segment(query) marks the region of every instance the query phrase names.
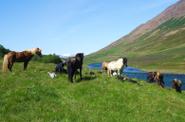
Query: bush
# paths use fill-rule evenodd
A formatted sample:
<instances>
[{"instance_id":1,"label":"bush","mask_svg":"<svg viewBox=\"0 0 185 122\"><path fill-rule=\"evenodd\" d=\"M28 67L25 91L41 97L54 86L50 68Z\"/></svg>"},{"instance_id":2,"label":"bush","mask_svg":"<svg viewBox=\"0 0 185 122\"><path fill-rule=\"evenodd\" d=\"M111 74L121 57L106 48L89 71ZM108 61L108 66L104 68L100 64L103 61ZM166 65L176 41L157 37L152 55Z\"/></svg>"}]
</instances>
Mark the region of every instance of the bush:
<instances>
[{"instance_id":1,"label":"bush","mask_svg":"<svg viewBox=\"0 0 185 122\"><path fill-rule=\"evenodd\" d=\"M54 64L61 62L61 58L58 56L54 54L50 54L48 55L44 55L41 57L38 56L34 56L32 60L35 61L41 62L44 63L56 63Z\"/></svg>"},{"instance_id":2,"label":"bush","mask_svg":"<svg viewBox=\"0 0 185 122\"><path fill-rule=\"evenodd\" d=\"M10 50L5 48L3 48L5 47L0 44L0 58L4 56L6 53L10 52Z\"/></svg>"}]
</instances>

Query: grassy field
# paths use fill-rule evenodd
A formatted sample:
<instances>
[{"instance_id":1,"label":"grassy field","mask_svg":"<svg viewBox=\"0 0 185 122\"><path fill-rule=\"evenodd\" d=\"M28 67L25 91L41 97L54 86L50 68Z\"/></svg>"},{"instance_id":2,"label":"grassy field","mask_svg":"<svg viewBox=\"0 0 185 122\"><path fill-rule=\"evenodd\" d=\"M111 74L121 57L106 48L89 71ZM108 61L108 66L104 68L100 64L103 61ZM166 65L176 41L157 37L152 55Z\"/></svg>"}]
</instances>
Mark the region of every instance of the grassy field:
<instances>
[{"instance_id":1,"label":"grassy field","mask_svg":"<svg viewBox=\"0 0 185 122\"><path fill-rule=\"evenodd\" d=\"M86 61L89 63L107 61L113 60L118 58L119 57L127 57L129 65L140 68L150 71L153 70L157 70L163 72L185 73L185 22L185 18L180 18L178 19L172 19L162 24L158 27L155 29L151 31L146 33L135 40L131 41L127 40L121 40L120 44L97 52L89 55L87 56Z\"/></svg>"},{"instance_id":2,"label":"grassy field","mask_svg":"<svg viewBox=\"0 0 185 122\"><path fill-rule=\"evenodd\" d=\"M35 121L33 122L62 121L70 122L81 121L92 121L97 122L108 121L112 122L113 121L138 122L142 121L147 122L183 122L185 119L185 93L180 94L171 89L163 89L154 84L149 84L143 81L138 81L140 85L124 81L124 82L116 79L107 77L106 74L102 74L95 71L96 77L90 76L87 69L83 72L84 79L81 82L73 83L68 82L66 74L58 75L55 79L51 79L47 74L48 71L52 71L54 66L53 64L46 64L34 62L31 61L27 71L22 71L22 64L17 63L14 67L13 72L5 74L1 72L0 75L0 121L5 122L9 121L16 122Z\"/></svg>"}]
</instances>

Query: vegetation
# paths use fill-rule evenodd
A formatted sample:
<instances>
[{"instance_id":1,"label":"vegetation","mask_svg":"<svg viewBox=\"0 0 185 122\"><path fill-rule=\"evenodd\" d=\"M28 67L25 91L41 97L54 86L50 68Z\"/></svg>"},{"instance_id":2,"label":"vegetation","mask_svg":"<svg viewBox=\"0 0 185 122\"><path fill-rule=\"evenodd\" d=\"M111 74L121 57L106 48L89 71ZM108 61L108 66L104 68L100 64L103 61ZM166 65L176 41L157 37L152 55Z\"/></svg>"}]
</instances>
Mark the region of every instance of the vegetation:
<instances>
[{"instance_id":1,"label":"vegetation","mask_svg":"<svg viewBox=\"0 0 185 122\"><path fill-rule=\"evenodd\" d=\"M67 74L59 74L55 79L51 79L46 72L53 70L55 64L48 64L31 61L26 71L22 71L22 63L15 63L12 73L0 73L0 121L12 121L16 122L35 121L43 122L50 121L96 121L133 121L166 122L180 122L185 120L185 93L180 94L175 92L175 90L167 89L163 89L154 84L149 84L143 81L138 81L140 85L134 84L127 81L123 82L114 78L107 77L106 74L100 74L95 71L97 77L90 76L87 69L83 73L84 77L83 81L72 84L67 79Z\"/></svg>"},{"instance_id":2,"label":"vegetation","mask_svg":"<svg viewBox=\"0 0 185 122\"><path fill-rule=\"evenodd\" d=\"M58 74L56 78L52 79L48 76L47 72L54 70L54 64L61 60L57 55L46 55L42 58L34 57L28 66L28 70L24 71L22 69L22 63L14 63L13 72L4 73L0 72L0 121L12 121L16 122L35 121L43 122L48 121L72 121L70 122L79 121L125 121L138 122L142 121L151 122L183 122L185 119L185 93L184 91L180 94L169 88L163 89L155 84L150 84L143 81L138 81L139 85L126 81L121 81L115 78L111 78L94 70L96 76L91 76L88 69L83 70L83 80L73 84L68 81L66 74ZM124 41L119 45L108 50L102 50L85 58L85 66L89 63L94 62L98 62L106 60L112 60L118 57L126 56L129 60L129 65L142 68L148 70L156 70L178 72L184 72L185 59L185 55L184 51L185 47L185 31L184 26L185 22L184 18L170 20L164 23L157 28L143 35L133 42ZM0 56L2 56L9 51L2 46L0 46ZM2 60L0 60L0 66L2 66Z\"/></svg>"},{"instance_id":3,"label":"vegetation","mask_svg":"<svg viewBox=\"0 0 185 122\"><path fill-rule=\"evenodd\" d=\"M57 63L61 62L61 58L58 56L54 54L51 54L47 55L43 55L41 59L39 56L35 56L33 57L33 61L35 61L45 63Z\"/></svg>"},{"instance_id":4,"label":"vegetation","mask_svg":"<svg viewBox=\"0 0 185 122\"><path fill-rule=\"evenodd\" d=\"M184 51L185 47L185 18L181 18L177 19L172 19L162 24L157 28L151 31L144 34L138 38L134 41L131 42L126 40L122 41L120 44L109 49L101 50L95 53L90 55L86 57L86 62L90 63L94 62L98 62L107 61L115 59L119 57L128 57L128 61L129 65L147 70L158 70L168 72L172 72L185 73L184 67L185 63L185 55Z\"/></svg>"},{"instance_id":5,"label":"vegetation","mask_svg":"<svg viewBox=\"0 0 185 122\"><path fill-rule=\"evenodd\" d=\"M10 52L10 50L5 48L3 48L5 47L0 44L0 58L4 56L6 53Z\"/></svg>"}]
</instances>

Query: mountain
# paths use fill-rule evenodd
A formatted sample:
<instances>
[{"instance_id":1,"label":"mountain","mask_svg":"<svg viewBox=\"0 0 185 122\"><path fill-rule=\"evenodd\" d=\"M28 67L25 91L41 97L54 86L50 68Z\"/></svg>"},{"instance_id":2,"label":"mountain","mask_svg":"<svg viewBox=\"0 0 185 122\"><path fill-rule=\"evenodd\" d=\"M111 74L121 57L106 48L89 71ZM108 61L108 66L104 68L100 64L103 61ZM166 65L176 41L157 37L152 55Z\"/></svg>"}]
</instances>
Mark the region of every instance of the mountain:
<instances>
[{"instance_id":1,"label":"mountain","mask_svg":"<svg viewBox=\"0 0 185 122\"><path fill-rule=\"evenodd\" d=\"M127 35L114 42L106 47L94 53L87 56L86 59L87 63L106 61L116 59L124 56L128 57L130 65L148 70L158 70L165 71L167 70L171 72L176 71L181 72L185 72L185 15L185 0L181 0L176 3L172 5L155 17L147 22L141 25Z\"/></svg>"}]
</instances>

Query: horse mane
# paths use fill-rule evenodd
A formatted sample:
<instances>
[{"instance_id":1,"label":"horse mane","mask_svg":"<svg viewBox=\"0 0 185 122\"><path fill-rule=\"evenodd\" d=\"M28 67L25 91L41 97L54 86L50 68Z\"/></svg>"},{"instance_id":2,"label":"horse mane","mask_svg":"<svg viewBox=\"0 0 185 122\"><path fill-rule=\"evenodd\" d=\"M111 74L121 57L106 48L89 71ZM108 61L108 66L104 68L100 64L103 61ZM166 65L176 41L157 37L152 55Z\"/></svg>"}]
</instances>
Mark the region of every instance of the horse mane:
<instances>
[{"instance_id":1,"label":"horse mane","mask_svg":"<svg viewBox=\"0 0 185 122\"><path fill-rule=\"evenodd\" d=\"M116 62L123 62L123 58L119 58Z\"/></svg>"},{"instance_id":2,"label":"horse mane","mask_svg":"<svg viewBox=\"0 0 185 122\"><path fill-rule=\"evenodd\" d=\"M31 49L27 49L24 51L29 52L33 54L36 54L36 52L41 52L42 50L38 48L33 48Z\"/></svg>"}]
</instances>

